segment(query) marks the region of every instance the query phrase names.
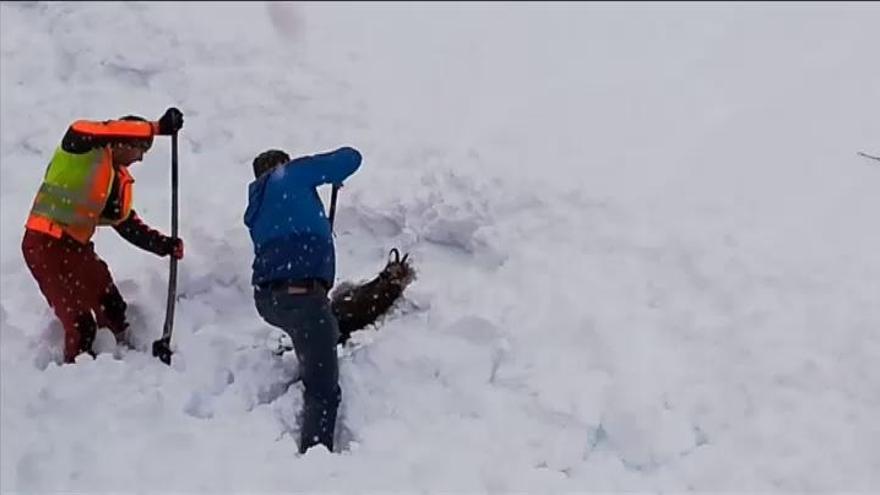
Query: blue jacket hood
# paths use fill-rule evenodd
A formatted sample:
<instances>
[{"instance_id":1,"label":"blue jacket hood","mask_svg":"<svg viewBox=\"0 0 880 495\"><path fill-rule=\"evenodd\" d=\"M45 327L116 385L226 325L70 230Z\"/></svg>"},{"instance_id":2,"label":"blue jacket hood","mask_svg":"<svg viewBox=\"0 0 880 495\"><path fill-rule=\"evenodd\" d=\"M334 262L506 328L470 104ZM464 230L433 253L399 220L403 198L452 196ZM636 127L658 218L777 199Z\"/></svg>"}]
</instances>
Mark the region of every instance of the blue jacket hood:
<instances>
[{"instance_id":1,"label":"blue jacket hood","mask_svg":"<svg viewBox=\"0 0 880 495\"><path fill-rule=\"evenodd\" d=\"M265 192L268 179L271 174L267 173L249 184L248 188L249 196L249 201L244 216L244 222L247 227L252 227L256 216L259 212Z\"/></svg>"}]
</instances>

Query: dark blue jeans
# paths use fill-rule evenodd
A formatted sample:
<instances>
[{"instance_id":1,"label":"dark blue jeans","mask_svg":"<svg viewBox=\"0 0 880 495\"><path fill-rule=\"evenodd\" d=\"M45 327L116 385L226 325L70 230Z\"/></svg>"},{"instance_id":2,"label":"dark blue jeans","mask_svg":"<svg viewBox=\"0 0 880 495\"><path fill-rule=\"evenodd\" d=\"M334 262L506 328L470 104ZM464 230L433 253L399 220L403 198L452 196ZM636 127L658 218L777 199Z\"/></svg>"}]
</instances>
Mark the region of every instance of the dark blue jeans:
<instances>
[{"instance_id":1,"label":"dark blue jeans","mask_svg":"<svg viewBox=\"0 0 880 495\"><path fill-rule=\"evenodd\" d=\"M319 443L324 445L332 452L337 411L341 398L341 392L338 382L338 363L336 347L339 334L338 324L335 316L332 312L325 292L317 290L307 294L289 294L282 291L256 290L254 294L256 308L266 322L283 330L291 337L300 366L300 374L304 387L299 449L302 454L309 448Z\"/></svg>"}]
</instances>

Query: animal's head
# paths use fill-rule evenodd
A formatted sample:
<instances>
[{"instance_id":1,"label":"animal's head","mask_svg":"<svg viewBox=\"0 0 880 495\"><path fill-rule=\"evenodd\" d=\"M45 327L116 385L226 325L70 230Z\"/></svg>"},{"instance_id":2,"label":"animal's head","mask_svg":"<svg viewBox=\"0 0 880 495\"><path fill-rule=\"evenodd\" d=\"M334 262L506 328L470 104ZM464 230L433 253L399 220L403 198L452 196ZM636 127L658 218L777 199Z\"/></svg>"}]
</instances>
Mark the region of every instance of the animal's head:
<instances>
[{"instance_id":1,"label":"animal's head","mask_svg":"<svg viewBox=\"0 0 880 495\"><path fill-rule=\"evenodd\" d=\"M400 253L397 248L392 248L389 254L388 262L382 271L380 277L395 285L405 288L415 280L416 276L416 271L408 260L408 253L401 258Z\"/></svg>"}]
</instances>

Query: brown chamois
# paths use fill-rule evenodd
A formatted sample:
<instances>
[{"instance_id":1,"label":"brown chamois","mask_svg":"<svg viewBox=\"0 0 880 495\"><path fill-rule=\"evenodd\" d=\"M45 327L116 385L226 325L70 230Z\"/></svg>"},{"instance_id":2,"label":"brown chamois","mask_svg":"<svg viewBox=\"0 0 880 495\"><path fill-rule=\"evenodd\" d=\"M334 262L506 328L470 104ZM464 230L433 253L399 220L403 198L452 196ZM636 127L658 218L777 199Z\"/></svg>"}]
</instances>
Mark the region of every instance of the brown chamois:
<instances>
[{"instance_id":1,"label":"brown chamois","mask_svg":"<svg viewBox=\"0 0 880 495\"><path fill-rule=\"evenodd\" d=\"M387 264L377 277L365 283L355 284L348 282L341 283L331 296L331 308L338 321L340 333L338 343L343 344L348 340L353 332L375 323L390 310L400 298L405 288L415 280L416 272L408 261L408 253L401 258L398 250L394 248L390 250Z\"/></svg>"}]
</instances>

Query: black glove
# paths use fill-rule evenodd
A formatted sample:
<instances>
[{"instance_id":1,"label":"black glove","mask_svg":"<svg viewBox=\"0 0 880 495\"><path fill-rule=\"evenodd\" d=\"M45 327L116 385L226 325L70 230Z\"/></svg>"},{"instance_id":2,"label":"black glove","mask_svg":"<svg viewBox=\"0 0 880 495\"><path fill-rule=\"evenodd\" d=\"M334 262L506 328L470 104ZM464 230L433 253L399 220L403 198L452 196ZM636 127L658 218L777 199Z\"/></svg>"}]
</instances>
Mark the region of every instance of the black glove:
<instances>
[{"instance_id":1,"label":"black glove","mask_svg":"<svg viewBox=\"0 0 880 495\"><path fill-rule=\"evenodd\" d=\"M158 133L161 135L172 135L181 129L183 125L183 115L181 111L175 107L170 107L158 121Z\"/></svg>"},{"instance_id":2,"label":"black glove","mask_svg":"<svg viewBox=\"0 0 880 495\"><path fill-rule=\"evenodd\" d=\"M171 256L179 260L183 258L184 254L184 246L182 238L173 238L168 236L164 236L161 241L160 256Z\"/></svg>"}]
</instances>

